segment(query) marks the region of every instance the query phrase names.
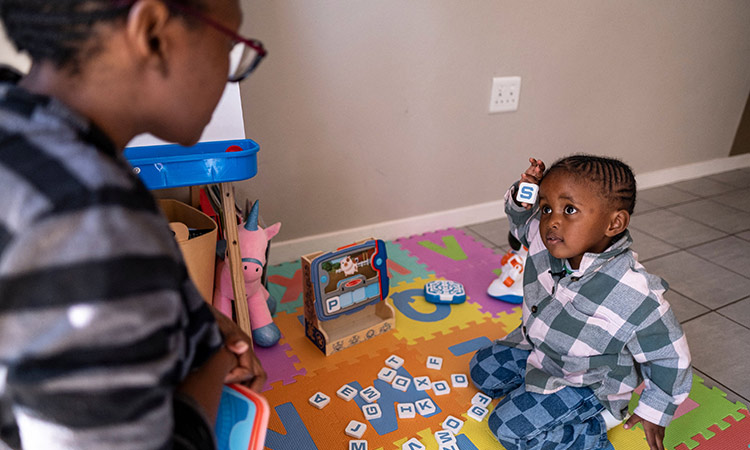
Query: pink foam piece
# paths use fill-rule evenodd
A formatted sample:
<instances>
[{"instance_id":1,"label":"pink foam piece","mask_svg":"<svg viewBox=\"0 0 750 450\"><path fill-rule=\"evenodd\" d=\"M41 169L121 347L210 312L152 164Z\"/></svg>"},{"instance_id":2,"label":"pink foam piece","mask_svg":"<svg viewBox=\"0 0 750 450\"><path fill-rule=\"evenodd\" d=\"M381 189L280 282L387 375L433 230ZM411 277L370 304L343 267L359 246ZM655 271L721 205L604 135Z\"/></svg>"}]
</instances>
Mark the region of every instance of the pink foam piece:
<instances>
[{"instance_id":1,"label":"pink foam piece","mask_svg":"<svg viewBox=\"0 0 750 450\"><path fill-rule=\"evenodd\" d=\"M470 302L479 304L482 312L487 312L497 316L501 313L511 314L522 305L505 302L492 298L487 293L487 289L490 283L498 276L492 271L500 266L499 260L500 254L497 261L485 261L477 266L451 274L449 279L462 283L466 292Z\"/></svg>"},{"instance_id":2,"label":"pink foam piece","mask_svg":"<svg viewBox=\"0 0 750 450\"><path fill-rule=\"evenodd\" d=\"M673 417L675 419L691 411L696 408L700 405L691 398L687 398L683 403L679 405ZM636 393L641 395L645 387L645 383L641 383L634 391Z\"/></svg>"},{"instance_id":3,"label":"pink foam piece","mask_svg":"<svg viewBox=\"0 0 750 450\"><path fill-rule=\"evenodd\" d=\"M697 402L690 398L687 398L683 403L679 405L673 417L675 419L691 411L700 406Z\"/></svg>"},{"instance_id":4,"label":"pink foam piece","mask_svg":"<svg viewBox=\"0 0 750 450\"><path fill-rule=\"evenodd\" d=\"M443 278L463 284L470 302L480 304L482 311L491 313L496 316L500 313L512 313L519 305L508 303L491 298L486 293L490 283L498 276L492 271L501 267L500 262L502 255L476 241L461 230L455 229L448 229L397 240L401 247L412 255L418 258L420 263L425 264L429 270L434 271L437 278ZM443 236L453 236L466 255L466 259L456 260L439 253L419 244L419 242L427 240L441 247L446 245L443 241Z\"/></svg>"},{"instance_id":5,"label":"pink foam piece","mask_svg":"<svg viewBox=\"0 0 750 450\"><path fill-rule=\"evenodd\" d=\"M494 251L477 242L462 231L457 229L447 229L401 239L396 241L405 250L418 259L420 263L425 264L439 276L472 267L484 260L496 258L499 262L500 256L495 256ZM458 261L420 245L419 242L427 240L441 247L445 246L443 240L444 236L453 236L468 258Z\"/></svg>"}]
</instances>

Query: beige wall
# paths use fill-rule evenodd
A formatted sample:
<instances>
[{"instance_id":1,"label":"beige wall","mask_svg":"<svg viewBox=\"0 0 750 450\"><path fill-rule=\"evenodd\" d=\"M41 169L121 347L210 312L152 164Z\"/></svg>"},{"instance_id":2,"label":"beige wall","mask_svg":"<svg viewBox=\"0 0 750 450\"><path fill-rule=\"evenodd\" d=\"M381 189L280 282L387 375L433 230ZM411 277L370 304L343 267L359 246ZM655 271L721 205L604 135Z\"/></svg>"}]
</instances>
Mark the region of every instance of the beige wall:
<instances>
[{"instance_id":1,"label":"beige wall","mask_svg":"<svg viewBox=\"0 0 750 450\"><path fill-rule=\"evenodd\" d=\"M750 97L748 97L737 131L731 150L730 154L735 155L746 154L750 153Z\"/></svg>"},{"instance_id":2,"label":"beige wall","mask_svg":"<svg viewBox=\"0 0 750 450\"><path fill-rule=\"evenodd\" d=\"M750 4L745 0L563 0L551 2L538 0L242 0L246 10L245 33L264 41L271 55L241 87L247 135L261 143L258 177L238 184L239 195L262 199L262 214L267 222L283 221L281 241L495 201L525 167L529 154L551 161L569 152L584 151L620 156L642 173L728 156L750 88ZM487 113L492 76L519 75L523 78L519 112L493 115ZM4 39L0 39L0 60L23 65Z\"/></svg>"},{"instance_id":3,"label":"beige wall","mask_svg":"<svg viewBox=\"0 0 750 450\"><path fill-rule=\"evenodd\" d=\"M641 173L728 156L750 87L750 3L746 0L566 0L562 1L450 0L243 0L247 22L242 31L266 43L270 56L242 86L247 135L260 142L259 175L239 186L241 194L262 198L262 213L267 221L283 221L281 241L498 200L506 187L525 169L529 154L551 161L569 152L584 151L620 156ZM487 113L492 76L519 75L523 78L519 112L493 115Z\"/></svg>"}]
</instances>

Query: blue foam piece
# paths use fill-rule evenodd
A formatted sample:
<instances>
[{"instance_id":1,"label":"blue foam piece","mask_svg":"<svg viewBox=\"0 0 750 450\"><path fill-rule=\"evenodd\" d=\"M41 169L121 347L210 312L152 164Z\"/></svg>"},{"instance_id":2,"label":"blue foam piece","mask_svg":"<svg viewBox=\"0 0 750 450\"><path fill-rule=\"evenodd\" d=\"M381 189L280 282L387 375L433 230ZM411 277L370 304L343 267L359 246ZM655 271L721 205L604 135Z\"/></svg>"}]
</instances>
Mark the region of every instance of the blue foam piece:
<instances>
[{"instance_id":1,"label":"blue foam piece","mask_svg":"<svg viewBox=\"0 0 750 450\"><path fill-rule=\"evenodd\" d=\"M285 435L272 430L268 429L265 443L266 447L272 450L280 450L293 448L297 450L318 450L299 414L292 403L288 402L274 408L286 431Z\"/></svg>"},{"instance_id":2,"label":"blue foam piece","mask_svg":"<svg viewBox=\"0 0 750 450\"><path fill-rule=\"evenodd\" d=\"M449 305L437 304L434 312L428 313L424 313L413 308L411 304L415 302L415 298L423 297L423 289L409 289L403 291L394 293L391 297L393 304L399 311L410 319L421 322L437 322L444 319L450 315L451 309Z\"/></svg>"},{"instance_id":3,"label":"blue foam piece","mask_svg":"<svg viewBox=\"0 0 750 450\"><path fill-rule=\"evenodd\" d=\"M392 387L392 385L379 379L374 379L373 386L382 394L377 403L381 406L382 414L382 418L370 420L369 423L376 432L381 436L392 432L398 430L398 418L395 406L396 403L415 403L421 400L427 399L431 399L437 410L428 416L431 417L440 414L442 411L437 402L425 391L418 391L414 388L412 383L405 393ZM397 370L398 375L406 377L413 381L413 378L407 370L402 367ZM358 395L354 400L360 408L367 403ZM359 390L363 387L356 381L352 381L347 384Z\"/></svg>"},{"instance_id":4,"label":"blue foam piece","mask_svg":"<svg viewBox=\"0 0 750 450\"><path fill-rule=\"evenodd\" d=\"M449 351L455 356L460 356L477 351L481 348L488 346L492 344L491 340L485 336L481 336L449 347Z\"/></svg>"}]
</instances>

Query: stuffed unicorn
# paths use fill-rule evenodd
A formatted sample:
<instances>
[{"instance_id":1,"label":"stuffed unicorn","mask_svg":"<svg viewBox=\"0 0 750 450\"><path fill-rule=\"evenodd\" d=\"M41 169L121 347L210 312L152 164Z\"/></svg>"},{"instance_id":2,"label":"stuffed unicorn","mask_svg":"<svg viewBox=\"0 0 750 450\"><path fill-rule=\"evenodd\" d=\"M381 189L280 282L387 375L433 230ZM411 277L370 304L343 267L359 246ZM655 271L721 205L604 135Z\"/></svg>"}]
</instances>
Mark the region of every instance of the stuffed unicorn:
<instances>
[{"instance_id":1,"label":"stuffed unicorn","mask_svg":"<svg viewBox=\"0 0 750 450\"><path fill-rule=\"evenodd\" d=\"M279 232L281 224L278 222L264 229L259 226L258 222L259 212L259 204L257 200L248 210L245 218L238 228L239 245L242 261L244 279L253 340L258 345L264 347L270 347L279 341L281 334L279 328L273 323L268 303L276 304L261 281L266 259L266 251L269 240ZM225 254L225 259L217 263L213 305L228 317L232 316L232 302L234 295L229 267ZM235 307L240 307L239 301Z\"/></svg>"}]
</instances>

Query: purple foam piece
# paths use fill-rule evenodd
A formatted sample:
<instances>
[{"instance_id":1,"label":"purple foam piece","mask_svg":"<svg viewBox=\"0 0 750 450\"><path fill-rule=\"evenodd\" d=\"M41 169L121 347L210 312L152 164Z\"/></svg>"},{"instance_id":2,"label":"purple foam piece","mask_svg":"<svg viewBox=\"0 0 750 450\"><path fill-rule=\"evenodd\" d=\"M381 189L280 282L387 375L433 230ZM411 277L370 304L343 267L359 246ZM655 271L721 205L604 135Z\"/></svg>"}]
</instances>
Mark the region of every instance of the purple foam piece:
<instances>
[{"instance_id":1,"label":"purple foam piece","mask_svg":"<svg viewBox=\"0 0 750 450\"><path fill-rule=\"evenodd\" d=\"M299 359L296 355L288 356L287 352L292 350L290 344L277 344L273 346L266 348L254 346L255 352L267 373L267 381L262 391L266 391L272 388L271 384L281 380L283 385L287 385L296 381L296 376L302 376L308 372L304 369L297 369L294 363L300 363Z\"/></svg>"},{"instance_id":2,"label":"purple foam piece","mask_svg":"<svg viewBox=\"0 0 750 450\"><path fill-rule=\"evenodd\" d=\"M434 272L437 277L463 283L469 302L480 304L482 311L491 313L495 316L501 313L512 313L519 305L507 303L490 297L486 292L489 285L498 276L492 271L501 267L500 261L503 256L478 242L461 230L457 229L447 229L396 240L398 244ZM425 241L429 241L440 247L446 248L446 252L440 253L419 243ZM451 251L450 246L457 244L462 252Z\"/></svg>"}]
</instances>

